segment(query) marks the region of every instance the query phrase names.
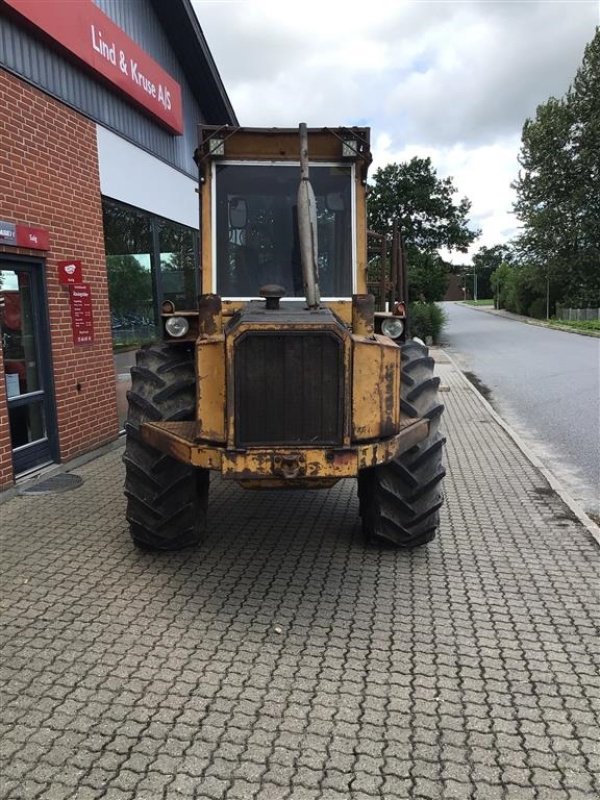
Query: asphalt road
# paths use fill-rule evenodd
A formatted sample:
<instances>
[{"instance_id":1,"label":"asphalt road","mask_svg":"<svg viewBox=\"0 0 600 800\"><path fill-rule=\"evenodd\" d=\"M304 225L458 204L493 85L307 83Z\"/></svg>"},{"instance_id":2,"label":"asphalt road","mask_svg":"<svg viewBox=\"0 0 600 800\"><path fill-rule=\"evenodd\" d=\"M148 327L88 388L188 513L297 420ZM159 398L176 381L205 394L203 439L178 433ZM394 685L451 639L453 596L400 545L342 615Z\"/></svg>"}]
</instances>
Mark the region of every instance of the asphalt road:
<instances>
[{"instance_id":1,"label":"asphalt road","mask_svg":"<svg viewBox=\"0 0 600 800\"><path fill-rule=\"evenodd\" d=\"M510 424L588 513L600 516L600 340L593 338L531 325L491 314L456 303L443 303L449 321L442 338L447 349L458 361L463 370L472 372L490 391L488 399L506 422Z\"/></svg>"}]
</instances>

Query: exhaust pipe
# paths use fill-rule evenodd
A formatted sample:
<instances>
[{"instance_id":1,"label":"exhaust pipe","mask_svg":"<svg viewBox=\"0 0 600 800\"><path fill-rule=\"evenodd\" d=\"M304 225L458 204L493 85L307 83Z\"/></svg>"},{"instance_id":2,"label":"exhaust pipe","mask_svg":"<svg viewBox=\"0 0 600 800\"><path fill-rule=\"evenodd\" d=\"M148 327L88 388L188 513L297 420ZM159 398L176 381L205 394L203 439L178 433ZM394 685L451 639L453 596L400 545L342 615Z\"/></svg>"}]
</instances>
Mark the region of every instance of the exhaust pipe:
<instances>
[{"instance_id":1,"label":"exhaust pipe","mask_svg":"<svg viewBox=\"0 0 600 800\"><path fill-rule=\"evenodd\" d=\"M317 215L316 200L313 189L310 183L309 174L308 140L306 123L299 123L301 176L298 191L298 219L300 251L302 267L304 288L307 307L312 309L320 307L320 294L318 280L318 252L317 229Z\"/></svg>"}]
</instances>

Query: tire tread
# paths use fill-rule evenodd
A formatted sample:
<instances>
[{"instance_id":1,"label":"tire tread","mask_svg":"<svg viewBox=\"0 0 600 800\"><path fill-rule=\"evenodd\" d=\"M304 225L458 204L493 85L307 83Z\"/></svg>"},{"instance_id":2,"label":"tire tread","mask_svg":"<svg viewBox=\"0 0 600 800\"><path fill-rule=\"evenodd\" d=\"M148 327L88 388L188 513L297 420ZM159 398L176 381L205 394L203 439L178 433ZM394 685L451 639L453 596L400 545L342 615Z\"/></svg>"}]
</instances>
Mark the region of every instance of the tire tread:
<instances>
[{"instance_id":1,"label":"tire tread","mask_svg":"<svg viewBox=\"0 0 600 800\"><path fill-rule=\"evenodd\" d=\"M434 540L439 524L439 512L444 500L442 486L445 470L442 463L442 453L445 439L438 429L444 406L438 402L439 378L433 375L434 362L425 346L411 340L402 347L401 410L412 418L426 418L430 420L430 432L426 439L386 464L364 470L358 475L358 491L364 532L368 539L383 540L401 548L414 548Z\"/></svg>"},{"instance_id":2,"label":"tire tread","mask_svg":"<svg viewBox=\"0 0 600 800\"><path fill-rule=\"evenodd\" d=\"M193 468L149 446L140 436L140 425L147 421L183 421L194 419L195 407L195 376L193 349L153 344L142 348L136 354L136 365L131 368L132 388L128 393L129 409L126 427L126 446L123 458L126 474L124 491L127 499L126 517L129 523L131 537L136 544L148 549L175 550L197 543L205 529L208 498L209 476L208 470Z\"/></svg>"}]
</instances>

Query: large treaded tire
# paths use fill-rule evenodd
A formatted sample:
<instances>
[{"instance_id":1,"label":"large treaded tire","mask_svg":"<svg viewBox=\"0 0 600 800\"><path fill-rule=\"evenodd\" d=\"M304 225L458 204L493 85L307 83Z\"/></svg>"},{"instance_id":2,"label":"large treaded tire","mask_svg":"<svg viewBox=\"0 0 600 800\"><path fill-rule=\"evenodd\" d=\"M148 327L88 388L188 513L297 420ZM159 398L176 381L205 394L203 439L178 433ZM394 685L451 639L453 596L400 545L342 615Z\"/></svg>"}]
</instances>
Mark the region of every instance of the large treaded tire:
<instances>
[{"instance_id":1,"label":"large treaded tire","mask_svg":"<svg viewBox=\"0 0 600 800\"><path fill-rule=\"evenodd\" d=\"M427 438L389 463L361 471L358 477L358 492L364 533L369 540L384 540L402 548L418 547L434 539L439 523L439 510L443 503L442 482L445 472L442 462L442 452L445 439L438 429L444 406L438 402L439 379L433 376L434 362L425 346L415 341L409 341L401 347L401 408L403 413L413 418L424 417L430 419L430 430Z\"/></svg>"},{"instance_id":2,"label":"large treaded tire","mask_svg":"<svg viewBox=\"0 0 600 800\"><path fill-rule=\"evenodd\" d=\"M126 468L125 493L127 500L126 514L133 542L145 548L164 550L177 550L197 543L205 531L209 484L209 470L191 467L151 447L142 440L139 430L141 423L152 421L182 421L193 420L195 415L195 375L193 346L146 345L136 353L136 365L131 368L132 387L127 395L129 404L126 428L126 445L123 460Z\"/></svg>"}]
</instances>

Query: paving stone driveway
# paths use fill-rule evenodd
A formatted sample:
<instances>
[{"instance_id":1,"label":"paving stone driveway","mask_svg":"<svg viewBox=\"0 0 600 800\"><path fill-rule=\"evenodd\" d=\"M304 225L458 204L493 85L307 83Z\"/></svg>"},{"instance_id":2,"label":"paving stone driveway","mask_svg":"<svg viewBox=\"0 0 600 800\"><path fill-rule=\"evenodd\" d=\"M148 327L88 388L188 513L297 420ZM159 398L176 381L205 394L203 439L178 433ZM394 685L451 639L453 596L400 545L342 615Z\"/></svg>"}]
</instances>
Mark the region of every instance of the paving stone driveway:
<instances>
[{"instance_id":1,"label":"paving stone driveway","mask_svg":"<svg viewBox=\"0 0 600 800\"><path fill-rule=\"evenodd\" d=\"M16 498L0 507L2 534L2 798L104 798L111 800L174 798L334 800L372 798L519 800L587 800L600 797L598 585L598 546L494 420L450 364L440 364L447 407L447 500L439 539L413 554L362 545L353 481L342 482L328 492L250 493L213 479L209 536L200 548L169 556L136 552L125 531L120 450L76 470L86 480L80 488L60 495Z\"/></svg>"}]
</instances>

